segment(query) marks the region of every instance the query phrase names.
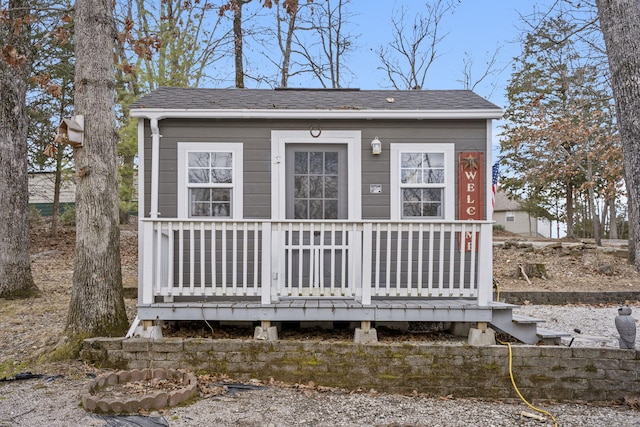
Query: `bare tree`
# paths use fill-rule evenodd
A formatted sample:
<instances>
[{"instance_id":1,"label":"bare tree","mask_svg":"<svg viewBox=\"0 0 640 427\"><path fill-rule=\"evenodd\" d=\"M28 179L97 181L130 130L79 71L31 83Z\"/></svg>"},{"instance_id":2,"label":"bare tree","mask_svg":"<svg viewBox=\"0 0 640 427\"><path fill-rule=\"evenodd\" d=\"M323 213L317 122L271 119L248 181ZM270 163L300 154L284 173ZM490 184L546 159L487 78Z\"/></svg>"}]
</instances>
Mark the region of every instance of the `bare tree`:
<instances>
[{"instance_id":1,"label":"bare tree","mask_svg":"<svg viewBox=\"0 0 640 427\"><path fill-rule=\"evenodd\" d=\"M441 34L440 25L446 14L454 10L454 5L451 0L437 0L426 4L426 15L418 14L410 22L406 9L394 10L392 14L391 23L393 34L393 40L386 46L381 46L376 52L382 63L381 69L385 71L391 85L396 89L403 90L424 88L428 72L433 63L438 57L438 47L447 34Z\"/></svg>"},{"instance_id":2,"label":"bare tree","mask_svg":"<svg viewBox=\"0 0 640 427\"><path fill-rule=\"evenodd\" d=\"M217 12L212 0L203 0L196 2L186 2L179 0L169 0L155 3L142 0L121 0L117 3L116 22L119 31L116 46L116 56L118 63L116 71L116 102L119 106L120 140L118 152L122 159L119 187L121 223L129 222L129 212L136 206L133 197L134 188L135 158L137 151L137 120L128 118L129 105L138 99L142 94L162 86L196 87L209 76L206 71L212 71L214 63L222 58L231 39L228 32L224 32L220 29L223 18Z\"/></svg>"},{"instance_id":3,"label":"bare tree","mask_svg":"<svg viewBox=\"0 0 640 427\"><path fill-rule=\"evenodd\" d=\"M348 22L351 15L349 11L350 0L321 0L313 3L313 11L309 25L314 35L310 40L299 40L296 44L296 53L309 68L310 72L324 88L342 88L348 76L349 71L344 61L349 54L355 49L355 41L357 37L347 32Z\"/></svg>"},{"instance_id":4,"label":"bare tree","mask_svg":"<svg viewBox=\"0 0 640 427\"><path fill-rule=\"evenodd\" d=\"M0 246L0 297L4 298L27 297L35 295L38 291L33 279L30 266L30 247L28 213L27 140L28 120L26 106L26 94L32 59L30 41L29 6L30 2L26 0L9 0L9 11L3 11L3 18L0 22L0 44L2 48L0 62L0 192L2 199L0 206Z\"/></svg>"},{"instance_id":5,"label":"bare tree","mask_svg":"<svg viewBox=\"0 0 640 427\"><path fill-rule=\"evenodd\" d=\"M295 52L294 42L299 40L298 33L311 30L311 25L300 24L300 20L306 17L305 12L312 10L312 3L308 1L303 1L301 5L300 0L290 0L283 4L281 8L276 8L275 12L276 18L276 27L274 32L267 29L267 33L275 37L280 55L278 60L267 57L276 67L279 75L278 78L279 86L283 88L288 87L289 78L294 75L304 71L304 69L294 70L292 57ZM265 43L271 43L271 40Z\"/></svg>"},{"instance_id":6,"label":"bare tree","mask_svg":"<svg viewBox=\"0 0 640 427\"><path fill-rule=\"evenodd\" d=\"M478 85L490 77L498 73L500 71L495 68L500 49L496 49L484 62L483 67L480 71L479 76L474 75L475 61L473 57L469 52L465 52L465 55L463 59L462 79L457 81L463 84L464 89L471 90L473 91Z\"/></svg>"},{"instance_id":7,"label":"bare tree","mask_svg":"<svg viewBox=\"0 0 640 427\"><path fill-rule=\"evenodd\" d=\"M618 124L621 134L627 191L629 200L630 250L636 269L640 272L640 110L640 25L640 3L636 0L596 0L601 29L604 36L617 112Z\"/></svg>"},{"instance_id":8,"label":"bare tree","mask_svg":"<svg viewBox=\"0 0 640 427\"><path fill-rule=\"evenodd\" d=\"M70 344L76 344L77 339L86 336L121 336L126 332L128 325L123 297L120 255L117 182L117 158L116 153L117 137L114 114L115 74L113 57L116 34L111 0L77 0L75 12L75 50L76 54L75 93L75 113L84 116L84 146L75 149L77 187L76 196L76 244L72 292L65 333L71 339Z\"/></svg>"},{"instance_id":9,"label":"bare tree","mask_svg":"<svg viewBox=\"0 0 640 427\"><path fill-rule=\"evenodd\" d=\"M231 11L233 15L233 31L234 53L235 79L235 88L245 88L244 77L244 52L243 41L244 37L243 30L243 7L253 0L229 0L227 3L220 7L219 14L222 17L226 11Z\"/></svg>"},{"instance_id":10,"label":"bare tree","mask_svg":"<svg viewBox=\"0 0 640 427\"><path fill-rule=\"evenodd\" d=\"M278 46L282 55L282 60L279 68L280 76L280 87L287 87L290 73L292 46L293 39L297 24L297 19L300 9L299 0L293 0L285 10L284 16L282 15L280 7L276 9L277 36L278 42ZM283 31L282 24L286 24L286 29Z\"/></svg>"}]
</instances>

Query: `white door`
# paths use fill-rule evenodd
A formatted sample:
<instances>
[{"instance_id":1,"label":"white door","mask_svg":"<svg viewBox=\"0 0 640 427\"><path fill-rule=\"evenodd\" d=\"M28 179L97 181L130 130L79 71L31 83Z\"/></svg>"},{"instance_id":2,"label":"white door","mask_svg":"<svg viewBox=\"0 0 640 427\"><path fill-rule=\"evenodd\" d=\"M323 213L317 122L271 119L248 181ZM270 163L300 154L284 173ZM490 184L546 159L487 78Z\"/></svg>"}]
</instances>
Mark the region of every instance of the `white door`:
<instances>
[{"instance_id":1,"label":"white door","mask_svg":"<svg viewBox=\"0 0 640 427\"><path fill-rule=\"evenodd\" d=\"M280 249L274 248L275 261L272 268L278 278L278 296L352 296L351 284L354 275L347 269L353 259L352 247L353 233L347 229L347 223L337 223L332 221L350 218L353 207L352 199L360 199L360 195L354 188L354 183L360 181L359 155L357 155L357 167L352 167L354 162L351 158L355 144L354 138L308 138L288 134L285 142L278 146L278 155L274 167L279 173L274 172L274 178L278 180L278 188L274 188L274 204L279 204L279 209L273 208L280 218L296 220L295 224L288 224L286 229L279 231L275 242L279 242Z\"/></svg>"}]
</instances>

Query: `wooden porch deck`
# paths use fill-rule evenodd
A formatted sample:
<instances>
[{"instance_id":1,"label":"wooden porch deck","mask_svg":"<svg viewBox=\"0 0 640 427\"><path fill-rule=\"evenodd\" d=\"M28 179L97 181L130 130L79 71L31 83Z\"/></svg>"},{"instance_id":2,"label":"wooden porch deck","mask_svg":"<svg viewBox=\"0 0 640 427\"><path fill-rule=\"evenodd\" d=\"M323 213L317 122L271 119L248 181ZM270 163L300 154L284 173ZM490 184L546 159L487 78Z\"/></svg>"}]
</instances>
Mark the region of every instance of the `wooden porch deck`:
<instances>
[{"instance_id":1,"label":"wooden porch deck","mask_svg":"<svg viewBox=\"0 0 640 427\"><path fill-rule=\"evenodd\" d=\"M138 315L141 319L206 320L263 321L366 321L403 322L408 321L431 322L490 322L492 318L492 311L498 309L510 309L513 305L493 302L486 306L479 306L476 299L450 298L416 299L373 299L370 305L365 305L351 298L301 298L281 299L278 303L262 304L259 299L250 300L246 299L228 299L220 300L156 303L138 306Z\"/></svg>"}]
</instances>

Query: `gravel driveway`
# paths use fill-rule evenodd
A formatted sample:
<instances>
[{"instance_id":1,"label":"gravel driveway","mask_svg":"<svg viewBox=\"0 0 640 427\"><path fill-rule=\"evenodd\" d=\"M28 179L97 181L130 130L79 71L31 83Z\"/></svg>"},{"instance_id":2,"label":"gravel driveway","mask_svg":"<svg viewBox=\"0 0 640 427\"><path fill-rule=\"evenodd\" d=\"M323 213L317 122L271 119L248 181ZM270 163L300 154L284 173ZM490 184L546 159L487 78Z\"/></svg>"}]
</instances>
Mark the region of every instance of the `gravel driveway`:
<instances>
[{"instance_id":1,"label":"gravel driveway","mask_svg":"<svg viewBox=\"0 0 640 427\"><path fill-rule=\"evenodd\" d=\"M554 425L551 421L539 421L520 414L536 412L518 402L503 402L407 396L371 393L323 392L277 387L220 396L199 400L190 405L149 415L162 418L158 420L145 419L146 423L130 424L113 424L94 417L79 406L80 392L85 380L60 379L50 382L39 379L0 385L0 426L56 426L75 427L114 425L125 426L133 425L206 426L368 426L533 426ZM540 408L548 411L554 415L560 426L640 426L640 413L625 406L602 406L571 404L554 405L538 404Z\"/></svg>"},{"instance_id":2,"label":"gravel driveway","mask_svg":"<svg viewBox=\"0 0 640 427\"><path fill-rule=\"evenodd\" d=\"M81 391L87 381L86 374L87 367L78 363L66 368L65 377L51 380L38 379L0 383L0 427L19 426L102 426L106 425L233 426L396 426L533 426L554 425L550 420L542 421L526 417L522 413L537 413L518 400L505 402L395 395L372 392L348 392L337 390L319 391L314 388L270 386L266 389L227 394L201 399L187 406L168 409L151 415L160 418L143 420L143 424L124 424L123 418L109 422L94 417L79 406ZM574 346L617 347L617 334L614 323L618 307L566 306L523 306L517 309L517 313L547 319L547 327L574 333ZM561 426L640 426L640 411L631 409L629 405L613 405L607 406L572 404L531 403L553 414ZM640 306L633 306L633 315L637 318L640 313ZM50 367L50 375L61 373Z\"/></svg>"}]
</instances>

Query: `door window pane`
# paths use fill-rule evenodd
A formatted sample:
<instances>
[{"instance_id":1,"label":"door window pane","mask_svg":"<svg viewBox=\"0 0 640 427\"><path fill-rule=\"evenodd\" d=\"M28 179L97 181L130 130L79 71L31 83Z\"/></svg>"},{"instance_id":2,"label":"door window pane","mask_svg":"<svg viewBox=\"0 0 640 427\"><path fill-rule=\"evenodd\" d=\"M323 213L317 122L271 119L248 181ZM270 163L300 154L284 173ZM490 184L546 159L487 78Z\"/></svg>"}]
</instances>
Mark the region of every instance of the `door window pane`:
<instances>
[{"instance_id":1,"label":"door window pane","mask_svg":"<svg viewBox=\"0 0 640 427\"><path fill-rule=\"evenodd\" d=\"M323 183L324 185L324 180L322 176L309 176L309 197L315 199L319 199L323 198L324 190Z\"/></svg>"},{"instance_id":2,"label":"door window pane","mask_svg":"<svg viewBox=\"0 0 640 427\"><path fill-rule=\"evenodd\" d=\"M294 196L296 199L303 198L308 198L309 193L308 184L308 178L305 176L295 176L294 179Z\"/></svg>"},{"instance_id":3,"label":"door window pane","mask_svg":"<svg viewBox=\"0 0 640 427\"><path fill-rule=\"evenodd\" d=\"M334 176L330 176L325 178L324 186L325 192L325 198L330 199L338 199L339 190L338 185L338 181L337 176L333 177Z\"/></svg>"},{"instance_id":4,"label":"door window pane","mask_svg":"<svg viewBox=\"0 0 640 427\"><path fill-rule=\"evenodd\" d=\"M295 152L294 159L294 174L306 174L308 170L308 152Z\"/></svg>"},{"instance_id":5,"label":"door window pane","mask_svg":"<svg viewBox=\"0 0 640 427\"><path fill-rule=\"evenodd\" d=\"M334 175L338 174L338 152L326 152L325 155L325 174Z\"/></svg>"},{"instance_id":6,"label":"door window pane","mask_svg":"<svg viewBox=\"0 0 640 427\"><path fill-rule=\"evenodd\" d=\"M325 201L324 212L324 219L338 219L338 200L327 200Z\"/></svg>"},{"instance_id":7,"label":"door window pane","mask_svg":"<svg viewBox=\"0 0 640 427\"><path fill-rule=\"evenodd\" d=\"M294 218L297 219L308 219L308 213L307 200L305 199L303 200L296 200L294 204Z\"/></svg>"},{"instance_id":8,"label":"door window pane","mask_svg":"<svg viewBox=\"0 0 640 427\"><path fill-rule=\"evenodd\" d=\"M324 152L309 152L309 174L322 174L324 169Z\"/></svg>"},{"instance_id":9,"label":"door window pane","mask_svg":"<svg viewBox=\"0 0 640 427\"><path fill-rule=\"evenodd\" d=\"M293 193L294 217L300 219L337 219L340 193L339 167L339 153L335 151L295 151L294 156Z\"/></svg>"}]
</instances>

